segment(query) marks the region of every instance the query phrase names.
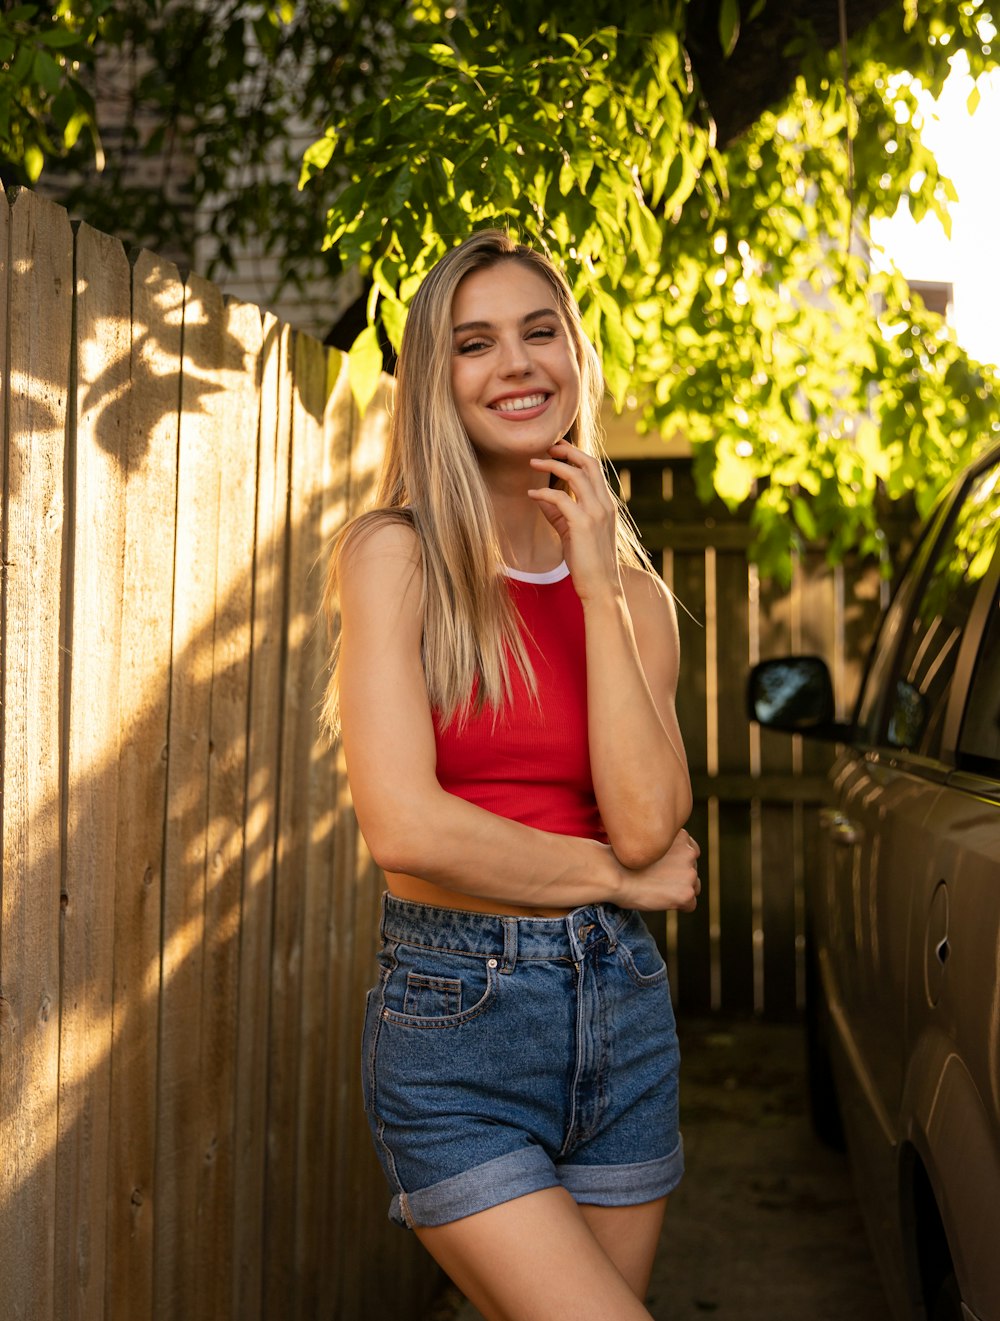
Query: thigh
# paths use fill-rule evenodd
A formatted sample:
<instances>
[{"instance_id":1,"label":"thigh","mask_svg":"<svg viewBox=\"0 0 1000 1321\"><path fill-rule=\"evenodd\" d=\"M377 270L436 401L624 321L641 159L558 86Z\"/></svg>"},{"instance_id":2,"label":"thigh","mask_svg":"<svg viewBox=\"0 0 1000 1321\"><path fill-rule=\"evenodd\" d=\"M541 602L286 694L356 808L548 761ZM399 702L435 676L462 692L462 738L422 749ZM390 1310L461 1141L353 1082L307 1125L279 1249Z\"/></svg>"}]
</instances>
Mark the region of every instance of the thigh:
<instances>
[{"instance_id":1,"label":"thigh","mask_svg":"<svg viewBox=\"0 0 1000 1321\"><path fill-rule=\"evenodd\" d=\"M577 1321L649 1321L649 1314L588 1225L584 1210L561 1187L541 1190L441 1226L415 1228L421 1242L488 1321L561 1321L570 1314Z\"/></svg>"},{"instance_id":2,"label":"thigh","mask_svg":"<svg viewBox=\"0 0 1000 1321\"><path fill-rule=\"evenodd\" d=\"M639 1299L645 1298L663 1224L667 1198L663 1197L654 1201L631 1206L613 1206L581 1205L580 1210L591 1232Z\"/></svg>"}]
</instances>

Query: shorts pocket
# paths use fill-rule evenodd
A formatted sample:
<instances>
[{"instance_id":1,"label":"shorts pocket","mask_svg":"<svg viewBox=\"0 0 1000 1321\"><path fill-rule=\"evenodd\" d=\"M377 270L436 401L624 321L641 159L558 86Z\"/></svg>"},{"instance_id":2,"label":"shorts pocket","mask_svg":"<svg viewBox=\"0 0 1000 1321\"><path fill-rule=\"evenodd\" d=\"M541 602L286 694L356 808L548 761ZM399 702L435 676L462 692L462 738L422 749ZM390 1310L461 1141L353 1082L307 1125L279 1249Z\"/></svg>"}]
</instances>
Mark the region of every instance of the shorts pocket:
<instances>
[{"instance_id":1,"label":"shorts pocket","mask_svg":"<svg viewBox=\"0 0 1000 1321\"><path fill-rule=\"evenodd\" d=\"M462 984L460 978L436 977L410 971L407 976L403 1005L404 1015L428 1018L433 1017L447 1017L460 1014L462 1006Z\"/></svg>"},{"instance_id":2,"label":"shorts pocket","mask_svg":"<svg viewBox=\"0 0 1000 1321\"><path fill-rule=\"evenodd\" d=\"M393 965L385 980L382 1020L400 1027L429 1028L457 1027L483 1014L497 996L497 970L484 958L425 951L401 945L393 949Z\"/></svg>"},{"instance_id":3,"label":"shorts pocket","mask_svg":"<svg viewBox=\"0 0 1000 1321\"><path fill-rule=\"evenodd\" d=\"M638 914L633 914L618 932L616 949L622 965L632 981L639 986L652 986L662 984L667 978L667 968L656 943Z\"/></svg>"}]
</instances>

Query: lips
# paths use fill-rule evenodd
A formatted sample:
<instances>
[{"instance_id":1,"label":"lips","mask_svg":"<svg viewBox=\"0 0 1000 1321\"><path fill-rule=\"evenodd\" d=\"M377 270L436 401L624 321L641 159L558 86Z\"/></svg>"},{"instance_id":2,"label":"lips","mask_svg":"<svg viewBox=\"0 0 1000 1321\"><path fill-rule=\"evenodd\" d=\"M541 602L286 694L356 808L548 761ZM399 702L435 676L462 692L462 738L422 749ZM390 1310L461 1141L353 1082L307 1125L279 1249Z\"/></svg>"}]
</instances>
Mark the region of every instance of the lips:
<instances>
[{"instance_id":1,"label":"lips","mask_svg":"<svg viewBox=\"0 0 1000 1321\"><path fill-rule=\"evenodd\" d=\"M489 405L492 410L507 414L524 412L538 408L545 404L549 396L544 391L521 396L503 398Z\"/></svg>"}]
</instances>

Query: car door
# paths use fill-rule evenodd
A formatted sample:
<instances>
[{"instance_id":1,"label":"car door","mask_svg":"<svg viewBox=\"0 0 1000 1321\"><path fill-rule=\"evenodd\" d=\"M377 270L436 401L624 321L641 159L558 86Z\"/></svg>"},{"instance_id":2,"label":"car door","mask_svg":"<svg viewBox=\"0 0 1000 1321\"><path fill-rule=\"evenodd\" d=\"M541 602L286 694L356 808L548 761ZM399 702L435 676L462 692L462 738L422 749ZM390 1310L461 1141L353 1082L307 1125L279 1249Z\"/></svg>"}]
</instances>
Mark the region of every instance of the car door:
<instances>
[{"instance_id":1,"label":"car door","mask_svg":"<svg viewBox=\"0 0 1000 1321\"><path fill-rule=\"evenodd\" d=\"M886 621L864 689L858 717L859 743L835 767L836 809L825 818L828 832L825 913L827 974L838 1001L832 1012L839 1037L844 1117L855 1163L864 1169L863 1207L876 1243L891 1244L898 1200L896 1148L901 1100L907 1073L913 930L919 928L923 941L936 889L936 812L954 766L954 747L944 738L963 702L977 641L968 626L991 564L998 522L1000 464L972 477L954 497L914 561Z\"/></svg>"},{"instance_id":2,"label":"car door","mask_svg":"<svg viewBox=\"0 0 1000 1321\"><path fill-rule=\"evenodd\" d=\"M937 1201L962 1300L977 1317L1000 1317L1000 1258L996 1252L996 1215L1000 1200L1000 555L996 551L967 632L980 638L970 679L959 671L953 681L965 703L954 704L941 740L956 764L926 823L933 840L930 904L924 913L915 912L911 930L908 1010L908 1065L901 1119L924 1164Z\"/></svg>"}]
</instances>

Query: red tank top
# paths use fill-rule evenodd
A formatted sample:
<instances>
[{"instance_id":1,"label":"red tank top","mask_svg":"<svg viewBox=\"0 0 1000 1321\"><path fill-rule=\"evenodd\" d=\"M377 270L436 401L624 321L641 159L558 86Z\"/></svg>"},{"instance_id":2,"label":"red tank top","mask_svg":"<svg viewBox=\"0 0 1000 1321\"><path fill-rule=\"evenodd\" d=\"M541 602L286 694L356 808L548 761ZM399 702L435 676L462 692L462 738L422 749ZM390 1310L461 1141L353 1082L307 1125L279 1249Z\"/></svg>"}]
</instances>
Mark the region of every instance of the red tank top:
<instances>
[{"instance_id":1,"label":"red tank top","mask_svg":"<svg viewBox=\"0 0 1000 1321\"><path fill-rule=\"evenodd\" d=\"M549 574L533 575L509 573L509 589L522 621L522 633L537 682L536 703L511 659L511 700L496 714L490 707L471 715L460 729L456 720L445 728L438 714L434 713L438 781L447 791L493 813L550 832L607 841L594 794L588 744L586 659L583 610L565 563Z\"/></svg>"}]
</instances>

